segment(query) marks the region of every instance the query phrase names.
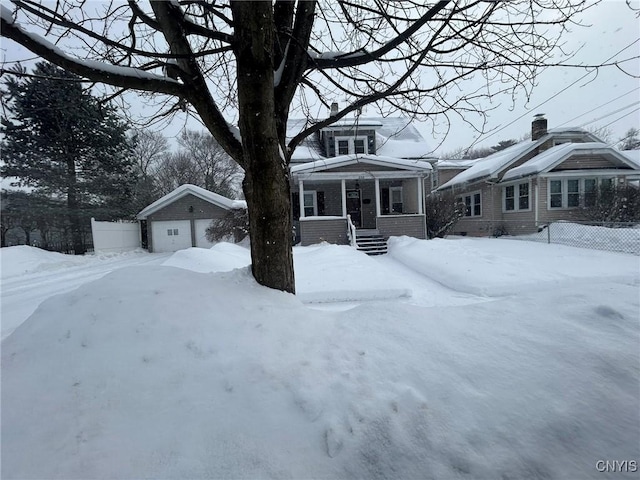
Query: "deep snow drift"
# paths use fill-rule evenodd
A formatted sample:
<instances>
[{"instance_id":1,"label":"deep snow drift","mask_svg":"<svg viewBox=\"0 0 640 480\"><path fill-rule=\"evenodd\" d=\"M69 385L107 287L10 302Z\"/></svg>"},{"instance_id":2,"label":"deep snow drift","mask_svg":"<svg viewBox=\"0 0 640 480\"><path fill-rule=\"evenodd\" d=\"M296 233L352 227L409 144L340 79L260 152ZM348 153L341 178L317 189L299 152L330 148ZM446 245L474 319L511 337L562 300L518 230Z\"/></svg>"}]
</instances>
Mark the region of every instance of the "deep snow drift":
<instances>
[{"instance_id":1,"label":"deep snow drift","mask_svg":"<svg viewBox=\"0 0 640 480\"><path fill-rule=\"evenodd\" d=\"M2 478L567 478L608 478L596 469L598 460L637 460L640 437L640 347L639 258L635 256L501 239L419 240L394 238L387 257L369 258L349 248L324 245L295 250L298 289L308 294L307 301L327 301L344 290L352 308L342 311L317 311L290 295L257 286L245 267L224 272L248 260L236 245L219 245L208 251L191 249L176 253L163 265L145 265L119 269L74 291L48 299L2 343ZM369 301L375 291L399 294L396 299ZM637 478L637 472L626 472L609 478ZM428 299L434 281L441 298Z\"/></svg>"}]
</instances>

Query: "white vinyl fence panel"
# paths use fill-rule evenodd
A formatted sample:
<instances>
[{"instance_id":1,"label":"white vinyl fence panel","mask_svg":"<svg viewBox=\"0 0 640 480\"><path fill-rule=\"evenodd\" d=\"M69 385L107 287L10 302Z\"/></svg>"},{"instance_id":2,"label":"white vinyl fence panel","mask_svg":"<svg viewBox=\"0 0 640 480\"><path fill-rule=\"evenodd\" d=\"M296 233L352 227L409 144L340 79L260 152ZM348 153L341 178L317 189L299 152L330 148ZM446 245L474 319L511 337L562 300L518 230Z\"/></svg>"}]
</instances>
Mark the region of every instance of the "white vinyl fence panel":
<instances>
[{"instance_id":1,"label":"white vinyl fence panel","mask_svg":"<svg viewBox=\"0 0 640 480\"><path fill-rule=\"evenodd\" d=\"M141 246L140 233L140 228L138 222L128 222L124 221L112 222L104 222L96 221L92 217L91 222L94 250L96 253L103 252L121 252L133 250Z\"/></svg>"}]
</instances>

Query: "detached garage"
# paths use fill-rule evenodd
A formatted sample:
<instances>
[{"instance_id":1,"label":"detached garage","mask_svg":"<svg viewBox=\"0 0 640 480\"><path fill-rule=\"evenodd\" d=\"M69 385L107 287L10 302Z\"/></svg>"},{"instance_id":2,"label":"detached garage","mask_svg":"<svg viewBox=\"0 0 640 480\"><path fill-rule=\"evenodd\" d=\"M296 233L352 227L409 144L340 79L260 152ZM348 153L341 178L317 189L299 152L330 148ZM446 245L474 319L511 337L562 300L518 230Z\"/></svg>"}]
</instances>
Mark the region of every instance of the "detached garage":
<instances>
[{"instance_id":1,"label":"detached garage","mask_svg":"<svg viewBox=\"0 0 640 480\"><path fill-rule=\"evenodd\" d=\"M247 208L244 201L232 200L194 185L185 184L146 207L137 216L138 220L146 221L147 244L149 252L171 252L191 247L209 248L212 244L206 239L205 232L212 220L222 218L228 210L236 208Z\"/></svg>"}]
</instances>

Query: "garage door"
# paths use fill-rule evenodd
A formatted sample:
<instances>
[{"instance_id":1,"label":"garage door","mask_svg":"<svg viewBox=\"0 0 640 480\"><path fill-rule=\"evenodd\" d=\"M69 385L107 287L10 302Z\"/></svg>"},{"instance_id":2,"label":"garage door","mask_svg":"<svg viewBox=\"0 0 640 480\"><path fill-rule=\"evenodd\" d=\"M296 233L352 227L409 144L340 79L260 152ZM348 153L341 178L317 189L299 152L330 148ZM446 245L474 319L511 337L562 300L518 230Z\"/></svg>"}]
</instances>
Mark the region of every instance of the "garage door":
<instances>
[{"instance_id":1,"label":"garage door","mask_svg":"<svg viewBox=\"0 0 640 480\"><path fill-rule=\"evenodd\" d=\"M196 246L202 248L210 248L213 244L206 239L206 230L210 225L212 221L211 219L200 219L195 221Z\"/></svg>"},{"instance_id":2,"label":"garage door","mask_svg":"<svg viewBox=\"0 0 640 480\"><path fill-rule=\"evenodd\" d=\"M152 240L154 252L171 252L192 247L190 223L189 219L182 221L156 221L152 222Z\"/></svg>"}]
</instances>

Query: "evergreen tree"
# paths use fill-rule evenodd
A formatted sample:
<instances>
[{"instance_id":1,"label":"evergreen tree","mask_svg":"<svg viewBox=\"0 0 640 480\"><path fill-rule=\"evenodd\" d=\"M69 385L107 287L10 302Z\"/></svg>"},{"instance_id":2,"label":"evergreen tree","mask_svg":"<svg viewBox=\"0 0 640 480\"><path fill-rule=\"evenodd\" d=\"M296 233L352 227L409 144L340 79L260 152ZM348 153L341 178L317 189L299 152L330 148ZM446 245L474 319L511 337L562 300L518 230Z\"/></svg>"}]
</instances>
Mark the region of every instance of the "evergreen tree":
<instances>
[{"instance_id":1,"label":"evergreen tree","mask_svg":"<svg viewBox=\"0 0 640 480\"><path fill-rule=\"evenodd\" d=\"M66 216L75 254L86 252L82 232L91 216L107 220L130 214L129 201L133 176L129 144L125 135L127 128L110 106L103 104L86 90L77 76L47 63L38 63L30 76L11 76L6 80L4 93L7 117L2 119L4 138L2 142L3 164L0 168L0 174L18 178L17 185L32 187L36 193L65 200Z\"/></svg>"}]
</instances>

